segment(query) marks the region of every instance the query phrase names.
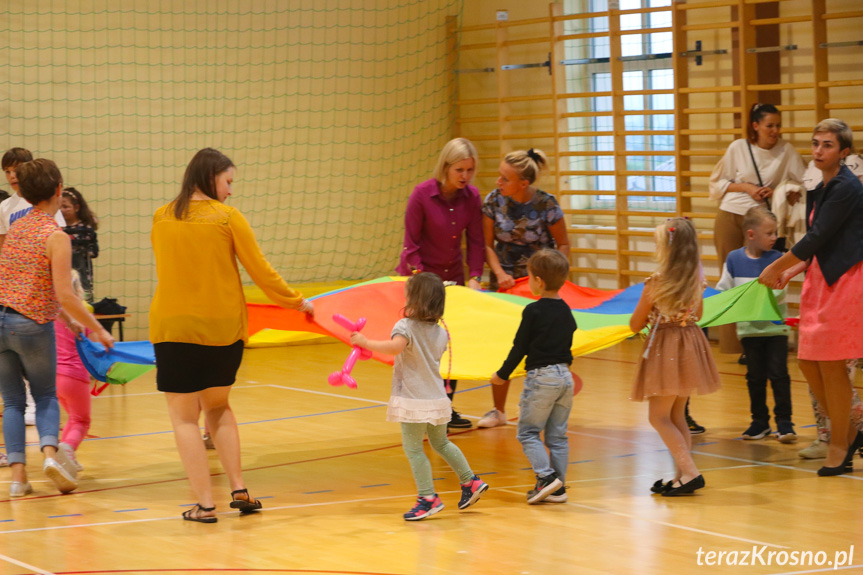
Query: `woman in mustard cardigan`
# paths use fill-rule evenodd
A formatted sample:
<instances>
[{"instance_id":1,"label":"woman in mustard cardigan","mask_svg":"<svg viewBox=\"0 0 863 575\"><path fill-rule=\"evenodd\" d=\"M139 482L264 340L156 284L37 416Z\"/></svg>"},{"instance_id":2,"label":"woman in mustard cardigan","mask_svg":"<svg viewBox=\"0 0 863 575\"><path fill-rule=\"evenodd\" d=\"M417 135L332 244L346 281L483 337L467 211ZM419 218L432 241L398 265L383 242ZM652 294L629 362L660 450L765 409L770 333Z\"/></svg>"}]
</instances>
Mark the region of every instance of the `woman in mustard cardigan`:
<instances>
[{"instance_id":1,"label":"woman in mustard cardigan","mask_svg":"<svg viewBox=\"0 0 863 575\"><path fill-rule=\"evenodd\" d=\"M241 361L247 334L247 313L237 259L264 293L278 305L313 314L313 305L285 283L263 256L248 221L238 210L223 204L230 194L236 168L229 158L215 149L205 148L196 154L187 167L180 193L174 201L158 209L154 216L151 239L155 254L158 282L149 317L150 340L154 345L157 369L157 388L165 393L179 453L198 503L182 514L185 520L212 523L217 521L206 452L199 432L198 419L202 409L211 435L232 489L231 507L247 513L261 509L261 503L249 495L242 478L238 427L227 398Z\"/></svg>"}]
</instances>

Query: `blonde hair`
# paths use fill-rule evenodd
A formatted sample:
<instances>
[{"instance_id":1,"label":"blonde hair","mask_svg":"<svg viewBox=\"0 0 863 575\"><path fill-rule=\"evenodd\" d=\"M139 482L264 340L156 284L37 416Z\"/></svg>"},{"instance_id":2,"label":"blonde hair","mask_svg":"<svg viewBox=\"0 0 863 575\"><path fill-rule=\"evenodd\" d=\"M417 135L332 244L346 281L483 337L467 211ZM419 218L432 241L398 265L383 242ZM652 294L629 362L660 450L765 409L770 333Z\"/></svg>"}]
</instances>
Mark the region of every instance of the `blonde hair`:
<instances>
[{"instance_id":1,"label":"blonde hair","mask_svg":"<svg viewBox=\"0 0 863 575\"><path fill-rule=\"evenodd\" d=\"M813 134L824 133L830 133L834 134L840 147L840 151L845 149L849 149L851 153L855 153L853 138L853 133L851 129L844 121L834 118L829 118L819 122L814 129Z\"/></svg>"},{"instance_id":2,"label":"blonde hair","mask_svg":"<svg viewBox=\"0 0 863 575\"><path fill-rule=\"evenodd\" d=\"M438 181L441 185L445 183L447 176L447 172L452 165L466 159L474 159L475 169L478 165L478 154L473 144L468 140L464 138L456 138L447 142L440 154L435 168L433 172L433 178Z\"/></svg>"},{"instance_id":3,"label":"blonde hair","mask_svg":"<svg viewBox=\"0 0 863 575\"><path fill-rule=\"evenodd\" d=\"M743 219L742 228L745 236L745 232L756 229L763 221L770 220L777 222L777 218L775 214L769 210L764 206L756 206L749 209L745 214Z\"/></svg>"},{"instance_id":4,"label":"blonde hair","mask_svg":"<svg viewBox=\"0 0 863 575\"><path fill-rule=\"evenodd\" d=\"M527 180L530 185L538 180L548 163L546 155L540 150L531 148L529 151L514 151L509 153L504 157L504 161L514 169L518 175L520 179Z\"/></svg>"},{"instance_id":5,"label":"blonde hair","mask_svg":"<svg viewBox=\"0 0 863 575\"><path fill-rule=\"evenodd\" d=\"M691 307L702 294L701 272L696 230L690 220L679 217L670 219L664 224L657 227L655 234L657 245L657 260L659 264L657 275L651 284L652 296L655 305L663 315L673 315Z\"/></svg>"},{"instance_id":6,"label":"blonde hair","mask_svg":"<svg viewBox=\"0 0 863 575\"><path fill-rule=\"evenodd\" d=\"M81 282L80 275L78 271L72 268L71 273L71 281L73 290L78 297L82 300L86 300L86 294L84 290Z\"/></svg>"}]
</instances>

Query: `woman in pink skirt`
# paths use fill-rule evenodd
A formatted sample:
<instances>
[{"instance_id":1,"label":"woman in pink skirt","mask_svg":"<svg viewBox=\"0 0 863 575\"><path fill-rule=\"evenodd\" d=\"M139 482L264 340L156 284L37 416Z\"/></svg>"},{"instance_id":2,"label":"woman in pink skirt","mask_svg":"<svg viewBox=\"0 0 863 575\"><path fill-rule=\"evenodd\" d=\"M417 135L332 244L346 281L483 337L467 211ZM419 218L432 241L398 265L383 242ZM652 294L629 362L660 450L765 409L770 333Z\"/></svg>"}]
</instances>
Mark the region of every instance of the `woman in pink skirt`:
<instances>
[{"instance_id":1,"label":"woman in pink skirt","mask_svg":"<svg viewBox=\"0 0 863 575\"><path fill-rule=\"evenodd\" d=\"M801 296L798 358L800 367L814 395L824 408L832 423L832 433L825 465L817 473L822 476L835 476L851 471L853 453L863 445L863 434L850 424L851 395L846 368L846 360L863 356L863 260L863 185L844 164L844 160L853 150L853 133L842 120L828 119L817 124L812 139L813 160L823 175L823 181L807 198L807 233L792 249L765 269L759 278L760 282L770 287L783 288L791 278L803 271L807 271Z\"/></svg>"}]
</instances>

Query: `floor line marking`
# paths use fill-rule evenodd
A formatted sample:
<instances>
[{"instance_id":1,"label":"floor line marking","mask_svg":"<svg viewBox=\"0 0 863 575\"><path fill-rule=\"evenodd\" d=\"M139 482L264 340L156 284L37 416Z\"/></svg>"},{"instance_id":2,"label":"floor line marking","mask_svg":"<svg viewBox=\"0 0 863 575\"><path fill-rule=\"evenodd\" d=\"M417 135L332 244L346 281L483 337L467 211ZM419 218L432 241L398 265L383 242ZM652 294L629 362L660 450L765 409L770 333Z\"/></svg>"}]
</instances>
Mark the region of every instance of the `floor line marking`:
<instances>
[{"instance_id":1,"label":"floor line marking","mask_svg":"<svg viewBox=\"0 0 863 575\"><path fill-rule=\"evenodd\" d=\"M783 549L787 549L790 547L728 535L722 533L695 528L646 518L636 515L594 506L572 502L571 501L564 504L603 513L615 515L626 518L638 520L653 524L661 525L677 529L719 537L754 544ZM522 495L522 493L513 491L508 489L500 489L500 491Z\"/></svg>"},{"instance_id":2,"label":"floor line marking","mask_svg":"<svg viewBox=\"0 0 863 575\"><path fill-rule=\"evenodd\" d=\"M264 508L264 512L269 513L275 511L350 504L355 503L365 503L398 499L414 500L416 496L415 491L407 494L361 498L356 499L305 503ZM0 536L20 533L35 532L88 527L97 527L109 525L118 525L169 520L179 520L180 516L169 516L165 517L146 518L60 526L29 528L5 531L0 531ZM585 483L599 481L606 481L610 479L628 479L646 477L646 475L636 475L634 476L627 476L586 479L581 480L567 481L569 483ZM510 489L533 488L534 483L519 485L513 485L505 487L491 487L496 491L506 491ZM450 495L461 494L461 489L456 490L438 491L438 495ZM235 514L234 511L217 512L217 515L224 515ZM522 496L522 492L515 492Z\"/></svg>"},{"instance_id":3,"label":"floor line marking","mask_svg":"<svg viewBox=\"0 0 863 575\"><path fill-rule=\"evenodd\" d=\"M0 559L7 562L29 570L34 572L40 575L56 575L49 571L43 570L39 568L17 560L3 554L0 554Z\"/></svg>"}]
</instances>

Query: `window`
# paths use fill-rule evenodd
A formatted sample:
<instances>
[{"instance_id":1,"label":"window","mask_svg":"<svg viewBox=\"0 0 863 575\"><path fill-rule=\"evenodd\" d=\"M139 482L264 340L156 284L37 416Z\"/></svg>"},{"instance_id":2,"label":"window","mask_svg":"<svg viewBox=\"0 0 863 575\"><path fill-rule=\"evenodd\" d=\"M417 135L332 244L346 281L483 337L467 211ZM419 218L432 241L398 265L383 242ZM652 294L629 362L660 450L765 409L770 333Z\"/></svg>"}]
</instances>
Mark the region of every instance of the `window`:
<instances>
[{"instance_id":1,"label":"window","mask_svg":"<svg viewBox=\"0 0 863 575\"><path fill-rule=\"evenodd\" d=\"M652 94L634 93L623 96L623 110L614 110L612 97L605 96L569 99L568 112L606 112L589 117L586 123L583 118L570 118L569 131L587 131L596 134L589 138L571 137L569 149L602 152L614 151L613 114L623 114L626 133L624 139L627 153L643 151L650 153L626 155L625 171L653 173L632 174L627 177L628 210L674 211L676 200L672 194L676 191L674 144L674 94ZM625 92L642 92L646 90L671 90L675 86L672 66L673 34L669 31L637 33L642 30L671 28L671 10L647 13L620 14L620 30L637 32L620 35L623 70L621 81ZM607 36L582 40L567 40L566 53L574 58L566 68L569 91L608 92L612 86L609 41ZM576 156L571 159L570 169L576 171L615 171L615 156L598 154L594 156ZM615 175L596 175L589 177L573 177L572 188L609 192L615 189ZM608 18L603 16L566 22L572 25L567 33L608 31ZM607 11L607 0L566 0L565 13ZM620 0L620 10L628 10L670 6L670 0ZM615 195L599 193L590 197L587 208L614 209ZM662 192L668 195L656 196L649 192ZM656 134L645 133L653 131L669 132ZM656 172L670 172L667 177ZM589 56L579 61L579 55Z\"/></svg>"}]
</instances>

